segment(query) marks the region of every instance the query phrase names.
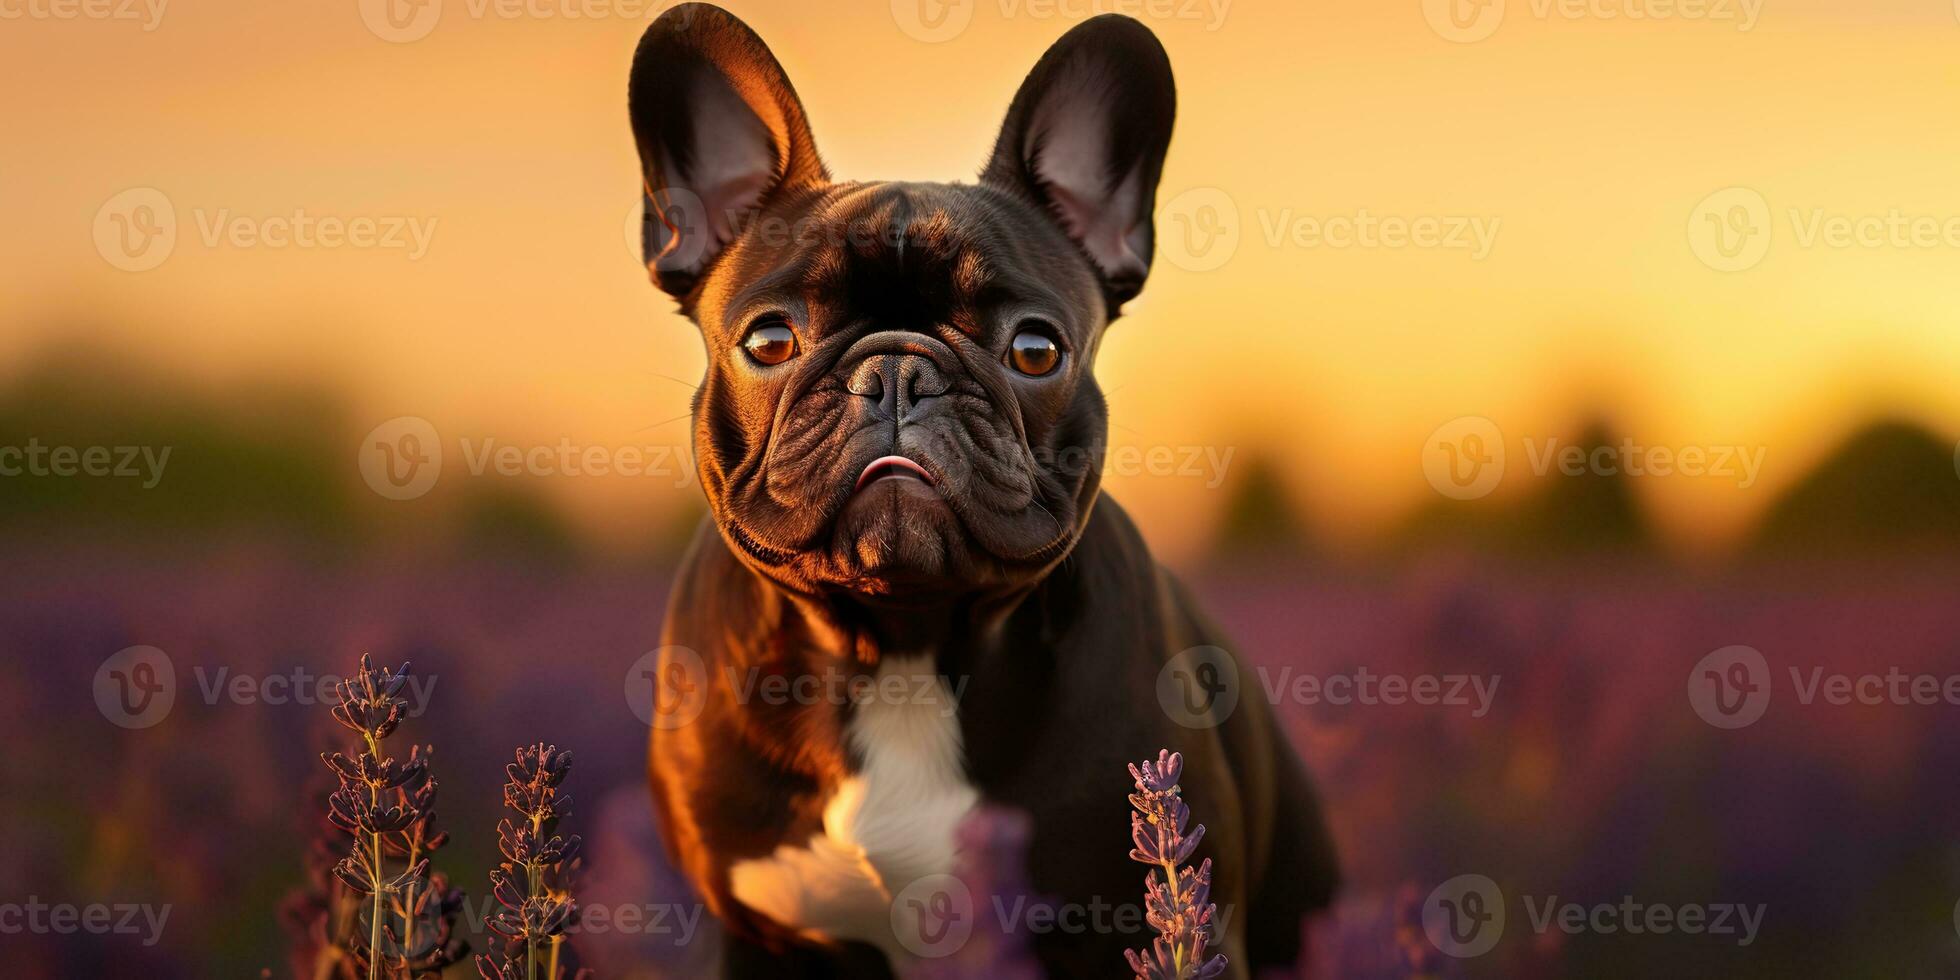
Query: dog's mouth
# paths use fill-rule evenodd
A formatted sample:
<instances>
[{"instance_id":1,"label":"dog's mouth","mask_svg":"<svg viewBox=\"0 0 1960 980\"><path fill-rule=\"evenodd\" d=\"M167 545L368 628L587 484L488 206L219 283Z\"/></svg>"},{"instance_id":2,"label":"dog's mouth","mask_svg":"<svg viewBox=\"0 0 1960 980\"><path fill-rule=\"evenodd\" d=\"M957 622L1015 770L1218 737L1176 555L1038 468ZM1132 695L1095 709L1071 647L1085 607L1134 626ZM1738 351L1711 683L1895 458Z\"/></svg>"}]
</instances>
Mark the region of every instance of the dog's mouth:
<instances>
[{"instance_id":1,"label":"dog's mouth","mask_svg":"<svg viewBox=\"0 0 1960 980\"><path fill-rule=\"evenodd\" d=\"M874 460L866 466L859 476L853 489L853 493L880 481L889 480L908 480L920 482L929 487L935 486L936 482L930 473L918 463L904 456L888 455Z\"/></svg>"}]
</instances>

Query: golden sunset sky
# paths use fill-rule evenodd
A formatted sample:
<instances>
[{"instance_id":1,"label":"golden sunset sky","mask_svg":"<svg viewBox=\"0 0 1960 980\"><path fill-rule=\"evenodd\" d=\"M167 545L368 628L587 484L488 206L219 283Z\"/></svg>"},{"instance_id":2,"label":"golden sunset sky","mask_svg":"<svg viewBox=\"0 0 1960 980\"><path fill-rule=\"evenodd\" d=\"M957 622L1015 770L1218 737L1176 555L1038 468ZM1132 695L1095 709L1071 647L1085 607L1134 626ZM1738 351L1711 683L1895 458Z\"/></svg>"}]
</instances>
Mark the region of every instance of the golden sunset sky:
<instances>
[{"instance_id":1,"label":"golden sunset sky","mask_svg":"<svg viewBox=\"0 0 1960 980\"><path fill-rule=\"evenodd\" d=\"M1095 10L1135 13L1168 47L1180 82L1180 118L1160 195L1160 257L1147 289L1104 344L1098 371L1111 402L1115 445L1277 453L1311 523L1333 538L1366 538L1436 498L1420 462L1429 433L1460 415L1489 417L1509 440L1508 495L1531 485L1524 441L1566 436L1593 410L1649 446L1759 446L1766 454L1761 482L1678 477L1637 480L1637 491L1684 548L1731 536L1849 429L1885 412L1960 433L1960 230L1960 117L1960 21L1953 0L1511 0L1458 13L1421 0L983 0L919 9L917 0L732 0L726 5L767 38L800 90L833 173L846 178L971 179L1021 78L1052 39ZM419 39L391 42L380 5L349 1L179 0L120 19L54 18L64 0L0 0L0 61L8 66L0 260L0 366L78 332L199 384L288 377L344 391L362 420L423 416L446 437L611 446L685 444L686 385L703 367L697 333L648 282L628 241L640 177L624 114L627 66L651 6L631 0L451 0L397 11ZM1108 484L1173 556L1201 543L1224 495L1204 472L1114 475ZM427 251L239 245L225 229L296 213L401 220L427 231ZM98 251L98 212L133 187L159 190L175 211L175 247L156 269L123 271ZM696 490L618 478L557 478L543 487L595 526L649 527ZM1334 245L1296 226L1362 215L1484 227L1490 250ZM1751 198L1705 198L1733 187L1766 204L1768 250L1747 269L1719 272L1690 243ZM1922 224L1834 248L1827 228L1894 213ZM1221 238L1201 257L1183 237L1199 219Z\"/></svg>"}]
</instances>

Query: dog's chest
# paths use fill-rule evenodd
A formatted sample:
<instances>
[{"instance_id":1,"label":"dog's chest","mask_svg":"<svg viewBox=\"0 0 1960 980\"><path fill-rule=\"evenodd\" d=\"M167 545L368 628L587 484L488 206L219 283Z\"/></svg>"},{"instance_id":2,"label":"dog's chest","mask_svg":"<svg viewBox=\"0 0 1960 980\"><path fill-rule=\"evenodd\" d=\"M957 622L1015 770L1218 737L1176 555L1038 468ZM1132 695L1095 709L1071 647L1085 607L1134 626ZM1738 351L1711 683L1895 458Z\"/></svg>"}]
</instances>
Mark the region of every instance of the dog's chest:
<instances>
[{"instance_id":1,"label":"dog's chest","mask_svg":"<svg viewBox=\"0 0 1960 980\"><path fill-rule=\"evenodd\" d=\"M898 957L892 896L920 877L950 872L954 856L954 828L978 800L977 790L966 780L963 747L956 700L926 657L883 662L874 688L856 705L844 737L862 764L858 772L842 781L824 805L822 831L803 842L783 842L769 857L740 861L730 868L731 892L743 904L817 940L864 940Z\"/></svg>"}]
</instances>

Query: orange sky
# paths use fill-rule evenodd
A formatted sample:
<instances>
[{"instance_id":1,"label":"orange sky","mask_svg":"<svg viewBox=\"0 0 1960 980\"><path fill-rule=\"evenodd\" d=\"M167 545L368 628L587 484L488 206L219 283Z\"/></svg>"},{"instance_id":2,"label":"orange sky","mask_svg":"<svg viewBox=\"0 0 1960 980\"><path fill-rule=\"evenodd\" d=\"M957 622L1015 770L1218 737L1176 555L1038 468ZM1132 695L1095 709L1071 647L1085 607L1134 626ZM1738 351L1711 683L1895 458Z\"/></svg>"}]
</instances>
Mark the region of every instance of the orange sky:
<instances>
[{"instance_id":1,"label":"orange sky","mask_svg":"<svg viewBox=\"0 0 1960 980\"><path fill-rule=\"evenodd\" d=\"M1181 116L1159 201L1228 201L1239 241L1222 266L1161 258L1147 290L1104 346L1100 368L1119 446L1281 451L1310 518L1334 535L1368 535L1433 497L1420 462L1427 434L1457 416L1486 415L1504 430L1516 470L1526 440L1566 434L1577 414L1599 406L1643 444L1762 447L1761 482L1655 476L1636 485L1681 542L1730 535L1851 425L1890 410L1960 435L1960 241L1893 238L1835 248L1819 227L1893 213L1935 223L1960 215L1960 21L1950 0L1713 0L1718 19L1627 15L1695 7L1693 0L1509 0L1494 34L1461 44L1432 29L1421 0L1135 0L965 0L957 36L927 44L901 30L908 0L730 2L773 45L805 99L824 153L839 176L968 179L978 167L1017 81L1051 39L1094 8L1139 11L1165 42L1180 78ZM0 54L11 80L0 174L9 220L0 226L0 363L50 341L47 323L82 312L110 325L107 340L183 376L220 380L268 373L320 379L346 389L365 419L421 415L449 437L614 446L684 442L687 387L702 365L695 333L645 281L624 234L639 178L623 110L626 67L643 21L637 0L526 0L518 17L486 0L445 0L427 37L393 44L366 28L359 1L175 0L146 22L42 19L46 0L0 0ZM427 250L249 246L206 237L221 220L293 215L402 219L428 230ZM1201 472L1117 475L1109 483L1172 555L1195 545L1222 495ZM157 269L123 272L97 253L94 222L105 201L134 187L157 187L176 210L177 245ZM1487 256L1460 249L1343 247L1291 240L1298 223L1363 214L1494 228ZM1689 242L1702 200L1727 187L1750 188L1767 206L1769 251L1743 271L1716 271ZM591 478L551 480L547 488L591 519L646 525L692 490Z\"/></svg>"}]
</instances>

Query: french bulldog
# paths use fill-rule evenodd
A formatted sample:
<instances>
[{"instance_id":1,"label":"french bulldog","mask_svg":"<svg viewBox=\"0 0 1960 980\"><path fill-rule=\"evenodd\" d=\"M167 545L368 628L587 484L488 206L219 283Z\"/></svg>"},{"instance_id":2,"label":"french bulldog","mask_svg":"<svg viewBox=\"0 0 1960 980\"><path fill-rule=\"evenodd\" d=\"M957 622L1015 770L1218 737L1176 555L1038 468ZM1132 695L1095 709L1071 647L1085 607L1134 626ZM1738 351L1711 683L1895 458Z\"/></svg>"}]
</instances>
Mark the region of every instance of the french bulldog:
<instances>
[{"instance_id":1,"label":"french bulldog","mask_svg":"<svg viewBox=\"0 0 1960 980\"><path fill-rule=\"evenodd\" d=\"M656 717L649 766L657 819L672 858L724 926L724 976L890 976L936 954L930 903L895 898L957 867L956 825L979 805L1018 808L1032 822L1026 867L1035 892L1078 915L1048 929L1026 921L986 924L1023 933L1051 977L1123 976L1123 950L1151 945L1141 911L1145 868L1129 859L1126 764L1172 748L1186 759L1182 795L1207 829L1197 856L1213 859L1216 949L1239 977L1300 958L1302 917L1328 904L1339 876L1316 796L1269 706L1254 696L1192 722L1159 701L1159 676L1182 650L1225 643L1185 590L1157 565L1129 517L1098 490L1108 411L1091 370L1105 329L1143 286L1153 258L1155 200L1177 101L1168 55L1147 27L1110 14L1076 25L1040 59L1015 96L977 183L841 182L829 176L799 97L769 47L738 18L705 3L668 10L643 35L631 69L628 110L644 174L648 271L702 332L708 364L692 406L694 452L710 511L683 561L665 620ZM986 920L1012 911L976 899L971 914Z\"/></svg>"}]
</instances>

